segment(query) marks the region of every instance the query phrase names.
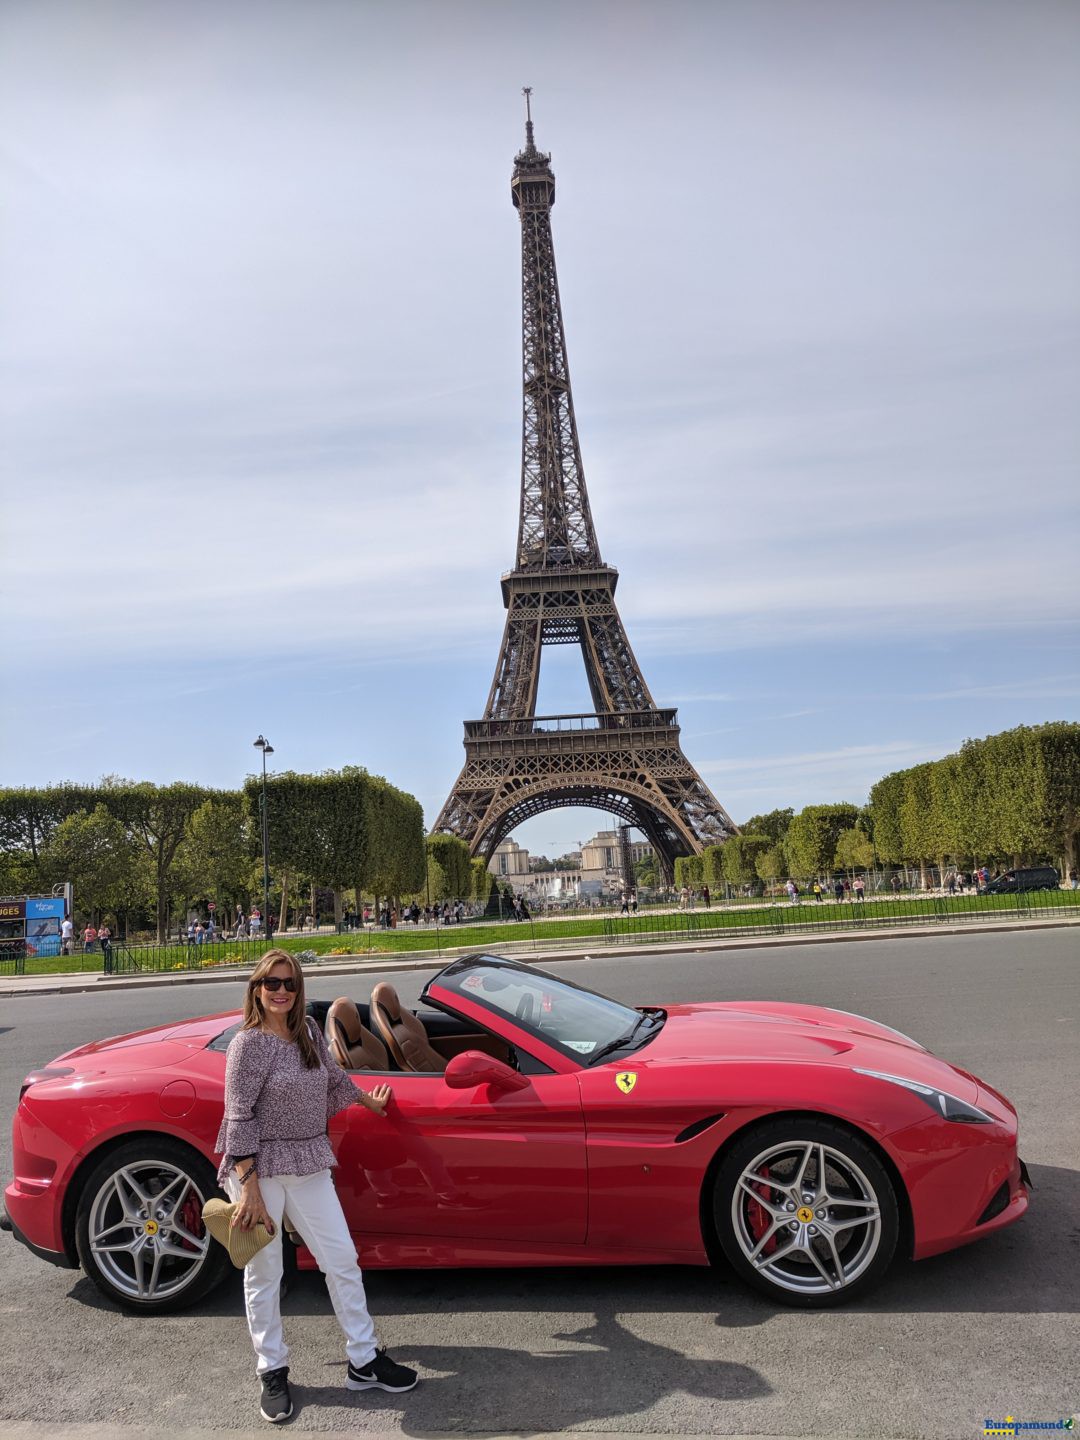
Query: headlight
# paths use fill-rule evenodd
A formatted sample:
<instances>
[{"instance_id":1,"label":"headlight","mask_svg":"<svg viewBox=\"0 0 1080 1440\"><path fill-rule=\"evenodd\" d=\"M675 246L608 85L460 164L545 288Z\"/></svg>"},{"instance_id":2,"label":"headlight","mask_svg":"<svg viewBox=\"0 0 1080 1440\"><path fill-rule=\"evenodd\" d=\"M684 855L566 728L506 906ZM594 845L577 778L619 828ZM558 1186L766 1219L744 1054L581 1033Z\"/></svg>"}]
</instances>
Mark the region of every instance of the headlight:
<instances>
[{"instance_id":1,"label":"headlight","mask_svg":"<svg viewBox=\"0 0 1080 1440\"><path fill-rule=\"evenodd\" d=\"M923 1099L931 1109L948 1121L973 1124L993 1123L993 1117L951 1094L906 1078L859 1067L853 1067L856 1073L897 1085L908 1090Z\"/></svg>"}]
</instances>

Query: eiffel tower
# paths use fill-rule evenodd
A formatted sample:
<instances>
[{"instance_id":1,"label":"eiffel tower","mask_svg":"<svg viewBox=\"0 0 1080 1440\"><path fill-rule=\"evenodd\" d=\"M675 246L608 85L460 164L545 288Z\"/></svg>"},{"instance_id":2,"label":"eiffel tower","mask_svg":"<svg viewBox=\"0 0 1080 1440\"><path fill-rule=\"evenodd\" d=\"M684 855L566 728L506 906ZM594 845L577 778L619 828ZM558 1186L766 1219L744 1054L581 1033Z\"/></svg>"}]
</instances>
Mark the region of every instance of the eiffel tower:
<instances>
[{"instance_id":1,"label":"eiffel tower","mask_svg":"<svg viewBox=\"0 0 1080 1440\"><path fill-rule=\"evenodd\" d=\"M434 826L466 840L473 855L489 859L497 845L522 822L546 810L589 805L645 832L669 881L677 855L696 853L737 833L734 824L681 750L676 709L656 706L629 643L614 601L618 572L601 559L586 488L572 398L550 220L556 189L549 156L535 148L529 89L525 89L526 145L516 157L510 192L520 217L522 241L523 423L521 500L516 567L501 578L506 617L502 646L482 720L465 721L465 765ZM542 646L560 644L580 646L593 705L592 713L548 716L535 714Z\"/></svg>"}]
</instances>

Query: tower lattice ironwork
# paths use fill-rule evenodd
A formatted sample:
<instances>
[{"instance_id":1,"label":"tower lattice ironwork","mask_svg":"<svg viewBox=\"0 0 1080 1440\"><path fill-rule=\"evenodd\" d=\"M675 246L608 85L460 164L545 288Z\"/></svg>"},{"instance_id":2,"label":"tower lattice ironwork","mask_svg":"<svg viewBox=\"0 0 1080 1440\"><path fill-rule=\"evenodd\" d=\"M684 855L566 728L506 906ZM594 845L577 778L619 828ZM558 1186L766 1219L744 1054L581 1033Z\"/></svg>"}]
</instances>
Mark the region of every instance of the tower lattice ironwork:
<instances>
[{"instance_id":1,"label":"tower lattice ironwork","mask_svg":"<svg viewBox=\"0 0 1080 1440\"><path fill-rule=\"evenodd\" d=\"M556 187L549 156L536 149L527 89L526 145L516 157L510 190L520 218L522 245L523 429L520 517L515 568L501 578L507 615L501 649L482 720L465 721L465 765L434 826L468 841L472 853L489 859L496 845L527 818L554 808L584 805L604 810L645 832L669 878L675 858L724 841L737 829L682 751L676 709L656 707L614 604L618 572L601 559L587 493L573 405L550 220ZM542 646L571 643L580 646L594 709L588 714L542 716L535 714Z\"/></svg>"}]
</instances>

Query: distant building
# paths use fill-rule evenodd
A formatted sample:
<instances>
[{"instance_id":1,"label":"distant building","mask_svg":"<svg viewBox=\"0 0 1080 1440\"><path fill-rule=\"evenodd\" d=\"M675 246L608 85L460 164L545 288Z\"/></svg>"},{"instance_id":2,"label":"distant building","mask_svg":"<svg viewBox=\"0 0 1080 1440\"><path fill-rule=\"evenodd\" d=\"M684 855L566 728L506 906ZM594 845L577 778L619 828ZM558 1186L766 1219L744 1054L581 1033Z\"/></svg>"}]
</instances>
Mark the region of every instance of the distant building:
<instances>
[{"instance_id":1,"label":"distant building","mask_svg":"<svg viewBox=\"0 0 1080 1440\"><path fill-rule=\"evenodd\" d=\"M598 832L593 838L582 845L580 878L583 895L607 893L618 894L623 888L618 831L613 830ZM631 858L635 866L641 859L652 856L653 848L647 841L630 841Z\"/></svg>"},{"instance_id":2,"label":"distant building","mask_svg":"<svg viewBox=\"0 0 1080 1440\"><path fill-rule=\"evenodd\" d=\"M513 883L515 877L529 877L529 852L512 840L505 840L497 846L488 864L489 871L497 877L509 879Z\"/></svg>"},{"instance_id":3,"label":"distant building","mask_svg":"<svg viewBox=\"0 0 1080 1440\"><path fill-rule=\"evenodd\" d=\"M584 843L581 850L581 871L605 871L618 872L620 867L619 837L615 830L598 832L592 839ZM630 845L631 857L635 864L644 858L653 856L653 847L649 843L642 841L632 841Z\"/></svg>"}]
</instances>

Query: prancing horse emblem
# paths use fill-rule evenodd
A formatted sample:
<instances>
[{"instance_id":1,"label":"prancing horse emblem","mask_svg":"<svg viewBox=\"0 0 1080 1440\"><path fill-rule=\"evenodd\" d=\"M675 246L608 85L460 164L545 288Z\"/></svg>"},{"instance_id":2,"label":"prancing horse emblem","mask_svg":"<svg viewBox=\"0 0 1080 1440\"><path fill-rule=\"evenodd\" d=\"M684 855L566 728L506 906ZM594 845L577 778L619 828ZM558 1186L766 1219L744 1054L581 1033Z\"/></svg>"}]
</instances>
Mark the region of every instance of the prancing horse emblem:
<instances>
[{"instance_id":1,"label":"prancing horse emblem","mask_svg":"<svg viewBox=\"0 0 1080 1440\"><path fill-rule=\"evenodd\" d=\"M619 1089L624 1093L629 1094L635 1086L637 1080L637 1076L636 1072L618 1072L615 1076L615 1082Z\"/></svg>"}]
</instances>

